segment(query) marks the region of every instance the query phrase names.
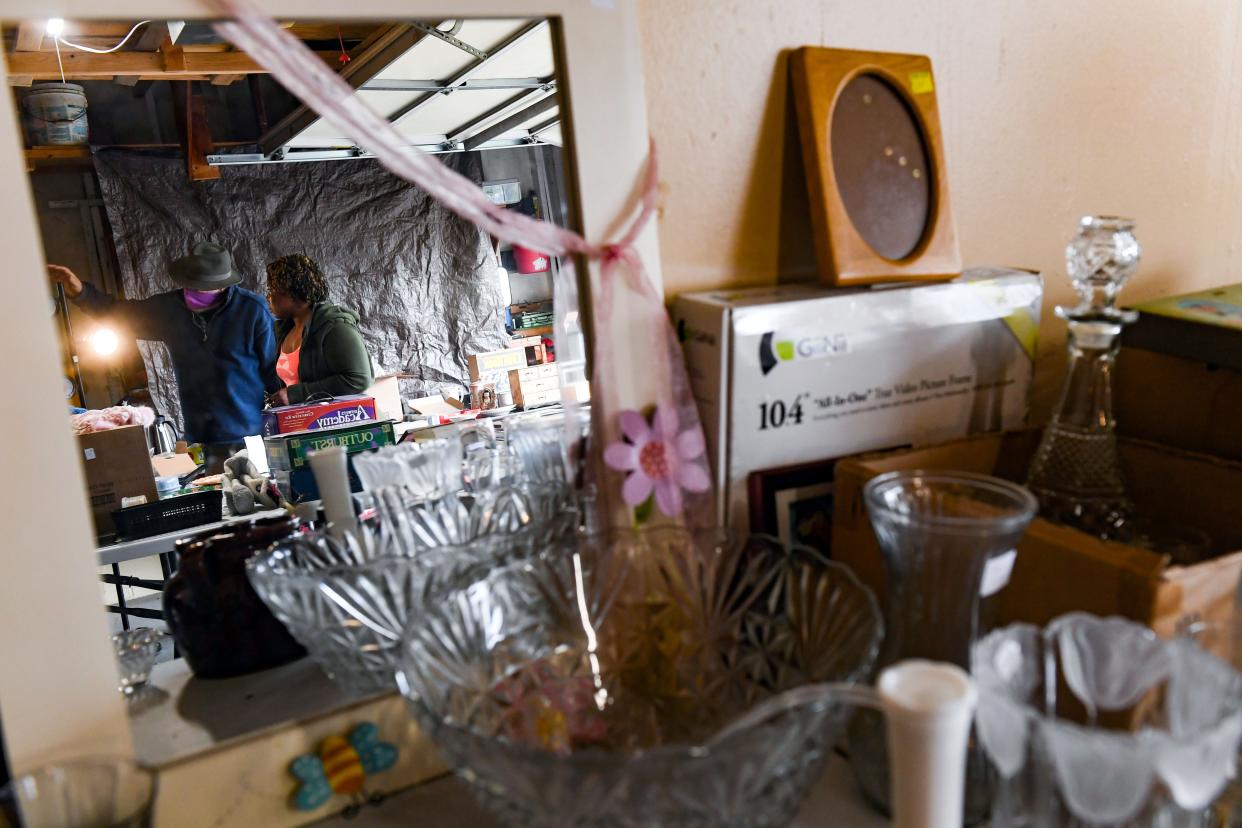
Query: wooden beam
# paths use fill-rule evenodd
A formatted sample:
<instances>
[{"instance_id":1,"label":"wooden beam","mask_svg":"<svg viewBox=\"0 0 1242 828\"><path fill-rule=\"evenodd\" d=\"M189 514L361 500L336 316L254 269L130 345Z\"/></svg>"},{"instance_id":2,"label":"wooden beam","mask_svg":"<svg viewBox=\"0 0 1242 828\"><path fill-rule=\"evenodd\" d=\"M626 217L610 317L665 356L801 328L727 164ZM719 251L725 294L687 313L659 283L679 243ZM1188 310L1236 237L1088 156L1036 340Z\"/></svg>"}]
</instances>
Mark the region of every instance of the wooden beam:
<instances>
[{"instance_id":1,"label":"wooden beam","mask_svg":"<svg viewBox=\"0 0 1242 828\"><path fill-rule=\"evenodd\" d=\"M151 52L159 49L164 42L169 36L167 21L152 21L144 26L136 40L132 42L132 51L143 52Z\"/></svg>"},{"instance_id":2,"label":"wooden beam","mask_svg":"<svg viewBox=\"0 0 1242 828\"><path fill-rule=\"evenodd\" d=\"M15 47L15 51L22 52L36 52L40 51L46 26L46 21L25 21L20 23L17 32Z\"/></svg>"},{"instance_id":3,"label":"wooden beam","mask_svg":"<svg viewBox=\"0 0 1242 828\"><path fill-rule=\"evenodd\" d=\"M174 100L179 104L178 109L188 176L191 181L215 180L221 178L221 170L207 163L207 156L214 148L205 112L205 103L202 97L194 91L194 84L190 82L176 84Z\"/></svg>"},{"instance_id":4,"label":"wooden beam","mask_svg":"<svg viewBox=\"0 0 1242 828\"><path fill-rule=\"evenodd\" d=\"M246 75L240 74L231 74L229 75L218 75L211 78L211 84L217 86L227 86L247 76Z\"/></svg>"},{"instance_id":5,"label":"wooden beam","mask_svg":"<svg viewBox=\"0 0 1242 828\"><path fill-rule=\"evenodd\" d=\"M9 85L15 87L30 87L33 83L33 76L28 75L22 76L16 76L10 75L8 79L9 81Z\"/></svg>"},{"instance_id":6,"label":"wooden beam","mask_svg":"<svg viewBox=\"0 0 1242 828\"><path fill-rule=\"evenodd\" d=\"M159 53L162 59L163 69L168 72L187 73L187 60L185 50L173 44L170 38L165 38L159 49Z\"/></svg>"},{"instance_id":7,"label":"wooden beam","mask_svg":"<svg viewBox=\"0 0 1242 828\"><path fill-rule=\"evenodd\" d=\"M127 52L122 51L104 55L65 50L61 51L66 79L110 79L116 76L136 75L141 77L177 80L190 76L206 76L236 74L264 74L268 71L242 52L210 53L184 52L178 54ZM60 80L61 74L55 53L10 53L5 56L10 75L30 75L36 80ZM319 52L319 56L331 66L337 65L338 52Z\"/></svg>"}]
</instances>

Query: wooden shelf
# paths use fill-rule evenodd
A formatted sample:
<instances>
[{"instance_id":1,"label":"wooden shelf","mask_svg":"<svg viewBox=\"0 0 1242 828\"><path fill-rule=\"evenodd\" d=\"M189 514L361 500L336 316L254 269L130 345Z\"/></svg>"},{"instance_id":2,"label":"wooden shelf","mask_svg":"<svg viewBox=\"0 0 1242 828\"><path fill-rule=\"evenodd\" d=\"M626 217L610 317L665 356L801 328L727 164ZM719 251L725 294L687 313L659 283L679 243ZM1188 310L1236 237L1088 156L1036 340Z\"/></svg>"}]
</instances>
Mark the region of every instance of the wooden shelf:
<instances>
[{"instance_id":1,"label":"wooden shelf","mask_svg":"<svg viewBox=\"0 0 1242 828\"><path fill-rule=\"evenodd\" d=\"M25 150L26 167L28 172L32 171L38 166L89 162L91 155L90 147L86 145L66 145L64 146L36 146Z\"/></svg>"},{"instance_id":2,"label":"wooden shelf","mask_svg":"<svg viewBox=\"0 0 1242 828\"><path fill-rule=\"evenodd\" d=\"M517 330L514 330L511 338L520 338L530 336L538 336L549 335L553 333L553 325L535 327Z\"/></svg>"}]
</instances>

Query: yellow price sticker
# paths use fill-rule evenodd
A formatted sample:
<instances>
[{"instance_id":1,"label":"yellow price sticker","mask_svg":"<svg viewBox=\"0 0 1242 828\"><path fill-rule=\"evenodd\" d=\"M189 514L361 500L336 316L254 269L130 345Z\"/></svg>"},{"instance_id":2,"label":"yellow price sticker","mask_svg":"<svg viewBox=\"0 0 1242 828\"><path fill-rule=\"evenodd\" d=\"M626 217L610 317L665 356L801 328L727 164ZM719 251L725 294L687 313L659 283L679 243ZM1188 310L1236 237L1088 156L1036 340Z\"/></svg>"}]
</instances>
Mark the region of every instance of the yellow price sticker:
<instances>
[{"instance_id":1,"label":"yellow price sticker","mask_svg":"<svg viewBox=\"0 0 1242 828\"><path fill-rule=\"evenodd\" d=\"M924 94L932 92L934 88L932 76L930 72L919 71L921 72L911 72L908 77L912 94Z\"/></svg>"}]
</instances>

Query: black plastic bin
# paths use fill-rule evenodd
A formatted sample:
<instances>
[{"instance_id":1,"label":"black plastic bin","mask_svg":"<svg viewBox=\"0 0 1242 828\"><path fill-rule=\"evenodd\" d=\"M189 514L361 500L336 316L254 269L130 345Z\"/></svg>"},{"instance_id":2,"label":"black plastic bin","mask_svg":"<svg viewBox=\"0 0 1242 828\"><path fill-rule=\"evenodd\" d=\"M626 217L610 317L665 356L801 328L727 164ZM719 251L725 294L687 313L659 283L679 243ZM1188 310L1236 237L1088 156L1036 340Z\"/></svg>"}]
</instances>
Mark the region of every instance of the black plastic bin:
<instances>
[{"instance_id":1,"label":"black plastic bin","mask_svg":"<svg viewBox=\"0 0 1242 828\"><path fill-rule=\"evenodd\" d=\"M220 490L210 490L163 499L157 502L113 511L112 516L116 528L118 541L139 539L176 531L188 529L222 520L223 496Z\"/></svg>"}]
</instances>

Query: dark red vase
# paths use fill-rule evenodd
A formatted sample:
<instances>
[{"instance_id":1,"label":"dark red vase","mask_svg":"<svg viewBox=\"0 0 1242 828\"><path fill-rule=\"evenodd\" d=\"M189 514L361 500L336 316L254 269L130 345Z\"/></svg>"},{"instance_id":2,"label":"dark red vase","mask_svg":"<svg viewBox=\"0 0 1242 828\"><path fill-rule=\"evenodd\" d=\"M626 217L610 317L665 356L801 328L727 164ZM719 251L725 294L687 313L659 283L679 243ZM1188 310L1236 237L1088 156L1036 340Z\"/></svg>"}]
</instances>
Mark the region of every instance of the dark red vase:
<instances>
[{"instance_id":1,"label":"dark red vase","mask_svg":"<svg viewBox=\"0 0 1242 828\"><path fill-rule=\"evenodd\" d=\"M253 554L298 531L298 519L282 516L241 523L181 540L176 547L180 559L177 571L166 583L163 600L165 618L179 649L195 675L201 678L222 678L238 676L278 666L306 655L306 650L298 644L258 597L246 575L245 563Z\"/></svg>"}]
</instances>

